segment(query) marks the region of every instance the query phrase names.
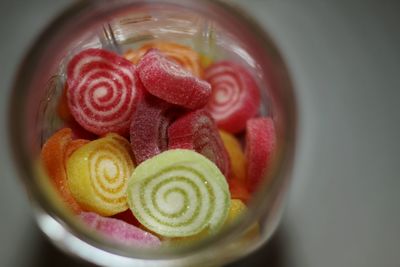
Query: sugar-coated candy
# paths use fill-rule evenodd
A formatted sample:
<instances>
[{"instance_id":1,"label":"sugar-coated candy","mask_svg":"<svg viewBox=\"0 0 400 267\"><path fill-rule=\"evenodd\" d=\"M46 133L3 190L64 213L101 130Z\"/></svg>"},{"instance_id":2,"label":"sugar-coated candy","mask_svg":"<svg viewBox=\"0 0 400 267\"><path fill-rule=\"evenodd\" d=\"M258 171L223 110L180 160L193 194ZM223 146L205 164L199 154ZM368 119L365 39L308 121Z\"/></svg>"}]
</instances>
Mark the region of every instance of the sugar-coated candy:
<instances>
[{"instance_id":1,"label":"sugar-coated candy","mask_svg":"<svg viewBox=\"0 0 400 267\"><path fill-rule=\"evenodd\" d=\"M240 143L237 139L236 137L231 134L221 130L219 132L229 157L231 165L231 177L235 177L235 179L239 179L241 181L245 181L246 175L246 163L245 156Z\"/></svg>"},{"instance_id":2,"label":"sugar-coated candy","mask_svg":"<svg viewBox=\"0 0 400 267\"><path fill-rule=\"evenodd\" d=\"M212 65L205 70L204 77L211 85L212 89L212 94L207 106L207 108L217 123L218 127L232 133L237 133L245 129L247 120L255 116L259 109L260 105L260 95L257 83L247 69L240 64L230 61L222 61Z\"/></svg>"},{"instance_id":3,"label":"sugar-coated candy","mask_svg":"<svg viewBox=\"0 0 400 267\"><path fill-rule=\"evenodd\" d=\"M152 41L154 42L147 43L143 45L137 50L128 50L123 56L135 64L137 64L143 55L149 50L153 48L157 49L165 55L169 59L174 61L188 71L189 71L196 76L200 77L202 73L202 69L200 65L200 57L198 53L191 48L187 46L171 42L165 41Z\"/></svg>"},{"instance_id":4,"label":"sugar-coated candy","mask_svg":"<svg viewBox=\"0 0 400 267\"><path fill-rule=\"evenodd\" d=\"M72 209L72 211L77 213L83 210L81 207L72 195L69 189L67 179L67 175L65 169L65 155L67 148L69 144L72 140L72 130L68 128L63 128L51 136L46 142L43 146L41 151L40 158L44 168L47 174L55 186L57 190L68 207Z\"/></svg>"},{"instance_id":5,"label":"sugar-coated candy","mask_svg":"<svg viewBox=\"0 0 400 267\"><path fill-rule=\"evenodd\" d=\"M208 112L203 109L190 112L182 116L172 123L168 129L168 145L170 149L179 148L195 150L214 162L225 176L225 177L229 177L231 168L228 154L219 134L219 133L214 121Z\"/></svg>"},{"instance_id":6,"label":"sugar-coated candy","mask_svg":"<svg viewBox=\"0 0 400 267\"><path fill-rule=\"evenodd\" d=\"M141 224L153 232L168 237L181 237L194 235L208 228L212 232L219 230L225 222L230 206L230 195L226 179L215 164L200 154L191 150L179 149L164 151L138 165L129 180L127 189L129 207Z\"/></svg>"},{"instance_id":7,"label":"sugar-coated candy","mask_svg":"<svg viewBox=\"0 0 400 267\"><path fill-rule=\"evenodd\" d=\"M207 103L211 93L211 87L209 83L196 77L191 73L180 66L176 63L168 59L161 53L157 50L151 49L143 56L137 66L139 76L146 90L153 95L158 97L170 103L191 109L196 109L202 107Z\"/></svg>"},{"instance_id":8,"label":"sugar-coated candy","mask_svg":"<svg viewBox=\"0 0 400 267\"><path fill-rule=\"evenodd\" d=\"M159 238L137 227L118 219L112 218L103 217L95 213L91 212L82 212L79 216L85 223L88 226L113 241L123 244L127 245L131 245L141 247L157 247L161 245Z\"/></svg>"},{"instance_id":9,"label":"sugar-coated candy","mask_svg":"<svg viewBox=\"0 0 400 267\"><path fill-rule=\"evenodd\" d=\"M108 216L116 214L126 210L128 208L126 196L127 182L134 169L131 150L129 142L124 138L111 132L104 137L91 142L79 148L68 158L67 163L68 184L72 194L82 207L89 211L93 211L101 215Z\"/></svg>"},{"instance_id":10,"label":"sugar-coated candy","mask_svg":"<svg viewBox=\"0 0 400 267\"><path fill-rule=\"evenodd\" d=\"M160 99L146 93L142 100L138 105L132 117L130 132L130 139L136 163L138 164L149 158L160 153L168 148L168 140L167 129L171 122L174 116L172 109L172 105Z\"/></svg>"},{"instance_id":11,"label":"sugar-coated candy","mask_svg":"<svg viewBox=\"0 0 400 267\"><path fill-rule=\"evenodd\" d=\"M110 132L114 132L125 136L129 133L130 119L136 104L141 95L142 91L141 85L137 78L136 68L131 62L116 54L102 49L96 49L92 48L80 52L71 59L67 67L67 84L68 88L67 95L69 107L74 118L82 127L89 131L98 135L102 135Z\"/></svg>"},{"instance_id":12,"label":"sugar-coated candy","mask_svg":"<svg viewBox=\"0 0 400 267\"><path fill-rule=\"evenodd\" d=\"M242 181L233 177L233 179L230 179L228 180L229 188L232 200L233 199L238 199L246 203L248 202L251 196L246 186L245 181Z\"/></svg>"},{"instance_id":13,"label":"sugar-coated candy","mask_svg":"<svg viewBox=\"0 0 400 267\"><path fill-rule=\"evenodd\" d=\"M249 191L252 193L256 191L263 178L267 176L270 165L272 160L276 145L276 134L273 120L270 118L254 118L256 119L251 119L247 122L246 133L246 148L245 153L247 160L247 178L246 183Z\"/></svg>"}]
</instances>

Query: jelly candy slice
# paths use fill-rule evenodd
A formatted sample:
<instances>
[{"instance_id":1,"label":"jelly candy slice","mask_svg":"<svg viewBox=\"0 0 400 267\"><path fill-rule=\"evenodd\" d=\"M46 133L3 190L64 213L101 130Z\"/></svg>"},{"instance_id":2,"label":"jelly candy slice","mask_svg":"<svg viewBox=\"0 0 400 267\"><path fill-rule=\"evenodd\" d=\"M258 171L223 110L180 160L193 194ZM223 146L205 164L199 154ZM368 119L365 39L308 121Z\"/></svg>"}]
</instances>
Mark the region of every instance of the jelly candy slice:
<instances>
[{"instance_id":1,"label":"jelly candy slice","mask_svg":"<svg viewBox=\"0 0 400 267\"><path fill-rule=\"evenodd\" d=\"M248 188L251 193L255 191L263 178L267 176L268 169L271 163L276 144L276 134L273 120L270 118L254 118L256 119L251 119L247 122L246 137L246 149L245 153L247 160L247 179L246 183Z\"/></svg>"},{"instance_id":2,"label":"jelly candy slice","mask_svg":"<svg viewBox=\"0 0 400 267\"><path fill-rule=\"evenodd\" d=\"M231 176L241 181L245 181L246 175L246 162L244 153L242 149L241 145L235 136L224 131L219 130L219 132L229 157L231 165Z\"/></svg>"},{"instance_id":3,"label":"jelly candy slice","mask_svg":"<svg viewBox=\"0 0 400 267\"><path fill-rule=\"evenodd\" d=\"M194 76L201 77L202 73L202 69L200 65L200 57L198 53L189 47L187 46L171 42L163 41L155 41L153 42L145 44L135 51L133 50L128 51L124 56L129 60L135 64L137 64L143 55L149 50L153 48L157 49L165 55L169 59L177 63L186 70L191 72Z\"/></svg>"},{"instance_id":4,"label":"jelly candy slice","mask_svg":"<svg viewBox=\"0 0 400 267\"><path fill-rule=\"evenodd\" d=\"M214 64L205 70L204 77L211 85L212 89L212 95L207 105L207 108L215 120L218 126L224 130L233 133L237 133L245 129L246 125L246 121L256 115L260 106L260 97L257 83L247 69L237 63L229 61L223 61Z\"/></svg>"},{"instance_id":5,"label":"jelly candy slice","mask_svg":"<svg viewBox=\"0 0 400 267\"><path fill-rule=\"evenodd\" d=\"M151 157L160 153L168 148L168 142L167 129L171 122L174 116L173 112L171 111L172 105L147 93L139 104L132 118L130 133L130 139L136 163L138 164Z\"/></svg>"},{"instance_id":6,"label":"jelly candy slice","mask_svg":"<svg viewBox=\"0 0 400 267\"><path fill-rule=\"evenodd\" d=\"M64 156L65 166L66 166L67 161L72 154L74 152L79 148L86 144L90 142L89 140L83 139L77 139L70 141L65 150Z\"/></svg>"},{"instance_id":7,"label":"jelly candy slice","mask_svg":"<svg viewBox=\"0 0 400 267\"><path fill-rule=\"evenodd\" d=\"M105 216L113 215L124 211L128 208L126 196L127 181L134 169L129 141L116 134L109 134L104 137L91 142L81 147L74 152L67 161L68 184L72 194L75 198L86 210L95 212Z\"/></svg>"},{"instance_id":8,"label":"jelly candy slice","mask_svg":"<svg viewBox=\"0 0 400 267\"><path fill-rule=\"evenodd\" d=\"M173 149L176 148L191 149L196 151L205 156L216 164L227 179L229 177L231 168L228 154L222 141L214 121L206 110L197 110L188 113L181 117L171 124L168 130L168 134L169 148Z\"/></svg>"},{"instance_id":9,"label":"jelly candy slice","mask_svg":"<svg viewBox=\"0 0 400 267\"><path fill-rule=\"evenodd\" d=\"M110 218L103 217L95 213L91 212L82 212L79 216L89 227L98 231L106 237L114 241L127 245L132 245L140 247L155 247L161 245L161 241L155 236L139 228L118 219Z\"/></svg>"},{"instance_id":10,"label":"jelly candy slice","mask_svg":"<svg viewBox=\"0 0 400 267\"><path fill-rule=\"evenodd\" d=\"M65 168L65 154L68 146L72 139L72 133L71 129L67 128L63 128L50 137L43 146L40 155L41 161L45 170L52 181L55 185L62 198L69 208L70 207L76 213L83 211L81 207L72 195L69 189L67 182L67 176Z\"/></svg>"},{"instance_id":11,"label":"jelly candy slice","mask_svg":"<svg viewBox=\"0 0 400 267\"><path fill-rule=\"evenodd\" d=\"M208 228L212 232L219 230L227 217L230 205L230 196L226 179L215 164L200 154L190 150L177 149L166 151L147 160L137 166L129 181L127 193L129 206L137 219L147 228L151 231L166 237L181 237L194 235Z\"/></svg>"},{"instance_id":12,"label":"jelly candy slice","mask_svg":"<svg viewBox=\"0 0 400 267\"><path fill-rule=\"evenodd\" d=\"M100 49L88 49L79 53L72 58L67 67L67 80L68 88L67 95L69 107L74 118L85 129L98 135L102 135L112 131L126 136L129 132L130 119L136 104L141 95L140 83L138 83L135 67L131 62L118 55L108 51Z\"/></svg>"},{"instance_id":13,"label":"jelly candy slice","mask_svg":"<svg viewBox=\"0 0 400 267\"><path fill-rule=\"evenodd\" d=\"M194 76L173 61L169 60L157 50L152 49L144 55L137 66L140 78L146 90L153 95L158 97L170 103L191 109L196 109L202 107L207 103L211 93L211 88L209 83Z\"/></svg>"}]
</instances>

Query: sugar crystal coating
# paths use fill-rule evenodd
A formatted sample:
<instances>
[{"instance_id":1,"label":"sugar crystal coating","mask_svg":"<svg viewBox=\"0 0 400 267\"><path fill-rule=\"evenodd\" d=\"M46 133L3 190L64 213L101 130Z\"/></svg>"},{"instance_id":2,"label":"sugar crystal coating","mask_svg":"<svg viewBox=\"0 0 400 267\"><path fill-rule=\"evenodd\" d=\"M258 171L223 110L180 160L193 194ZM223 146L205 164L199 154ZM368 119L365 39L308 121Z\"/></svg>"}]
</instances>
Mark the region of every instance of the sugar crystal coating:
<instances>
[{"instance_id":1,"label":"sugar crystal coating","mask_svg":"<svg viewBox=\"0 0 400 267\"><path fill-rule=\"evenodd\" d=\"M197 151L215 163L226 177L229 178L231 169L229 157L214 121L208 112L204 109L190 112L177 119L176 121L172 123L168 130L169 149L179 148L190 149Z\"/></svg>"},{"instance_id":2,"label":"sugar crystal coating","mask_svg":"<svg viewBox=\"0 0 400 267\"><path fill-rule=\"evenodd\" d=\"M153 95L158 97L170 103L191 109L196 109L202 107L207 103L211 93L211 88L209 83L196 77L174 62L168 59L161 53L158 50L152 49L145 54L137 65L139 76L146 90Z\"/></svg>"},{"instance_id":3,"label":"sugar crystal coating","mask_svg":"<svg viewBox=\"0 0 400 267\"><path fill-rule=\"evenodd\" d=\"M247 178L246 183L250 193L255 192L265 176L266 178L276 147L276 134L273 120L270 118L254 118L256 119L251 119L247 122L246 139L246 149L245 153L247 160Z\"/></svg>"}]
</instances>

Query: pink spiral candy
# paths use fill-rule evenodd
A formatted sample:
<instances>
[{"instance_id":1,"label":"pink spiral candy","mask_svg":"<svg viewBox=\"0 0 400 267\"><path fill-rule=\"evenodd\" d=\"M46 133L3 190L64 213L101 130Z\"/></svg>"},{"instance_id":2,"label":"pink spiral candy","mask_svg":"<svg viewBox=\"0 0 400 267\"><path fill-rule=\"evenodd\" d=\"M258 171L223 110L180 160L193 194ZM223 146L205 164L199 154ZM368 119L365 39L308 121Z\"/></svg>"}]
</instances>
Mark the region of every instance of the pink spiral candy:
<instances>
[{"instance_id":1,"label":"pink spiral candy","mask_svg":"<svg viewBox=\"0 0 400 267\"><path fill-rule=\"evenodd\" d=\"M256 115L260 105L260 97L258 87L254 79L247 69L237 63L229 61L221 61L210 66L205 72L204 77L212 85L212 95L206 107L216 121L217 125L221 128L232 133L237 133L245 129L246 125L246 121Z\"/></svg>"},{"instance_id":2,"label":"pink spiral candy","mask_svg":"<svg viewBox=\"0 0 400 267\"><path fill-rule=\"evenodd\" d=\"M134 110L136 103L141 95L141 85L136 76L136 68L131 62L118 55L108 51L100 49L88 49L79 53L72 58L67 67L67 77L68 89L67 93L68 103L72 114L75 119L82 127L91 132L100 135L110 132L114 132L123 135L128 135L131 116Z\"/></svg>"}]
</instances>

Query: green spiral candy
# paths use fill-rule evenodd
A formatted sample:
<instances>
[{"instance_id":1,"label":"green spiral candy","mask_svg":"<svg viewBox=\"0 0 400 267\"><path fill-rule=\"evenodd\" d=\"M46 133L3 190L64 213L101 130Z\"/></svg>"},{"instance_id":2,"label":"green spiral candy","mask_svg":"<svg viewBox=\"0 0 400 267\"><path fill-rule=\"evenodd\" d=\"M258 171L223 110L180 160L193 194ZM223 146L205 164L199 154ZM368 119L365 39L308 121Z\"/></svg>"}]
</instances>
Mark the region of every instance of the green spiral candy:
<instances>
[{"instance_id":1,"label":"green spiral candy","mask_svg":"<svg viewBox=\"0 0 400 267\"><path fill-rule=\"evenodd\" d=\"M205 157L194 151L182 149L176 149L163 152L143 162L137 166L128 182L128 203L135 216L146 228L165 237L181 237L194 235L207 228L212 232L218 230L226 220L230 206L230 195L228 185L225 178L216 165Z\"/></svg>"}]
</instances>

